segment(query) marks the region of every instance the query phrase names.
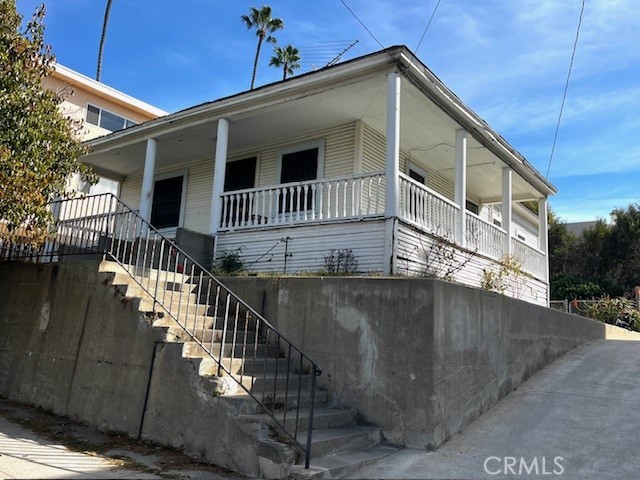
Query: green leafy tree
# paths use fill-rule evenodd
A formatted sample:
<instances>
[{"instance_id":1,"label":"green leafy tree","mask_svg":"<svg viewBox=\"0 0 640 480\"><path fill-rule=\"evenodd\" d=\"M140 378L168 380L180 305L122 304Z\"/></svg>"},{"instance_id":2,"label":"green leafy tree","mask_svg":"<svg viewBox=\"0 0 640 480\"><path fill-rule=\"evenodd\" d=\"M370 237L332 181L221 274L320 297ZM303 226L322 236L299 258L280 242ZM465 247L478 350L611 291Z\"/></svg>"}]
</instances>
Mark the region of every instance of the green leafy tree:
<instances>
[{"instance_id":1,"label":"green leafy tree","mask_svg":"<svg viewBox=\"0 0 640 480\"><path fill-rule=\"evenodd\" d=\"M45 6L41 5L23 29L21 25L22 16L18 14L14 0L0 0L0 217L3 221L0 234L5 240L19 234L36 241L43 235L51 219L47 204L53 197L64 195L70 174L80 173L84 180L96 181L88 168L75 161L85 151L76 135L78 125L63 116L58 107L62 99L58 93L44 88L41 80L51 72L54 59L49 46L44 43L44 26Z\"/></svg>"},{"instance_id":2,"label":"green leafy tree","mask_svg":"<svg viewBox=\"0 0 640 480\"><path fill-rule=\"evenodd\" d=\"M254 29L258 38L258 42L254 62L251 84L251 89L255 88L254 87L256 75L261 48L263 41L276 44L276 39L271 34L283 28L284 24L282 20L278 18L273 18L271 7L265 5L261 9L251 6L249 15L240 16L247 29Z\"/></svg>"},{"instance_id":3,"label":"green leafy tree","mask_svg":"<svg viewBox=\"0 0 640 480\"><path fill-rule=\"evenodd\" d=\"M103 25L101 37L99 45L98 58L97 64L96 79L99 83L101 77L103 58L104 47L109 19L112 2L112 0L107 0L103 21Z\"/></svg>"},{"instance_id":4,"label":"green leafy tree","mask_svg":"<svg viewBox=\"0 0 640 480\"><path fill-rule=\"evenodd\" d=\"M287 45L286 47L280 47L276 46L274 49L274 54L271 58L269 65L272 66L283 69L283 80L286 80L287 75L293 75L295 70L300 68L300 59L299 50L291 45Z\"/></svg>"}]
</instances>

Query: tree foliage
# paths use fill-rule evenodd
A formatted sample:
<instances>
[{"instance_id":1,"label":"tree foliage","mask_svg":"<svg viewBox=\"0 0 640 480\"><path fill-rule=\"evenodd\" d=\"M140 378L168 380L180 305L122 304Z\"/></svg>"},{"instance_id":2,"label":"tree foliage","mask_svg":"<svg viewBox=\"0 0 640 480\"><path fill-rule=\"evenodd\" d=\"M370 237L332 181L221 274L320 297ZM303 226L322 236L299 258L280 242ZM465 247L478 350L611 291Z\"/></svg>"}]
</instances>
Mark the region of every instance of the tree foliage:
<instances>
[{"instance_id":1,"label":"tree foliage","mask_svg":"<svg viewBox=\"0 0 640 480\"><path fill-rule=\"evenodd\" d=\"M640 204L631 204L627 207L617 209L612 212L612 223L608 224L601 220L578 235L571 234L552 212L549 219L549 252L552 299L581 299L596 298L606 295L614 296L631 295L635 287L640 285Z\"/></svg>"},{"instance_id":2,"label":"tree foliage","mask_svg":"<svg viewBox=\"0 0 640 480\"><path fill-rule=\"evenodd\" d=\"M3 238L19 234L33 239L42 234L51 218L46 206L50 200L65 193L68 177L74 173L80 173L85 180L95 181L88 168L77 163L76 159L85 152L76 136L78 126L61 114L58 107L62 99L58 93L44 88L41 79L51 73L54 59L49 46L44 43L44 27L45 7L41 5L26 26L22 28L22 16L17 13L15 0L0 0L0 216L4 225L0 231Z\"/></svg>"},{"instance_id":3,"label":"tree foliage","mask_svg":"<svg viewBox=\"0 0 640 480\"><path fill-rule=\"evenodd\" d=\"M286 80L288 75L293 75L295 70L300 68L300 59L299 50L291 45L287 45L286 47L274 47L274 54L271 58L269 65L272 66L283 69L283 80Z\"/></svg>"},{"instance_id":4,"label":"tree foliage","mask_svg":"<svg viewBox=\"0 0 640 480\"><path fill-rule=\"evenodd\" d=\"M263 41L275 44L277 39L272 35L275 31L284 28L284 22L279 18L272 17L272 8L266 5L259 9L255 7L250 7L249 15L242 15L241 18L247 29L254 29L258 38L258 42L254 62L251 84L251 89L254 88L259 57Z\"/></svg>"}]
</instances>

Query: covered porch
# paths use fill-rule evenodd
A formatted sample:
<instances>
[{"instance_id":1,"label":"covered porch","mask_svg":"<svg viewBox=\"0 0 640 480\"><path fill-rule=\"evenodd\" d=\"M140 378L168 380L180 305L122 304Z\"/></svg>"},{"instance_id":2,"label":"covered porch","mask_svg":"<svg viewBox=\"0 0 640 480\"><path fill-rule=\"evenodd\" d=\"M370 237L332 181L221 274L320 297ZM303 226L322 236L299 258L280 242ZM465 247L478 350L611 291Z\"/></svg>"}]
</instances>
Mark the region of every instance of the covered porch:
<instances>
[{"instance_id":1,"label":"covered porch","mask_svg":"<svg viewBox=\"0 0 640 480\"><path fill-rule=\"evenodd\" d=\"M399 222L429 236L440 238L462 251L476 253L490 263L511 254L520 261L528 275L547 283L547 196L554 191L507 143L441 85L435 76L413 58L401 57L406 67L400 70L383 57L372 57L356 68L349 63L193 108L92 141L92 153L83 159L102 175L121 182L121 199L171 236L180 227L216 237L219 249L245 245L247 239L283 239L293 235L298 227L312 228L314 237L321 239L329 226L333 236L363 228L366 223L377 226L368 233L361 231L362 239L374 236L382 246L376 250L382 258L366 271L388 274L398 273L392 257L399 255L394 223ZM329 247L329 242L316 252L318 270ZM523 207L521 202L535 203L540 216ZM311 261L296 269L303 271Z\"/></svg>"}]
</instances>

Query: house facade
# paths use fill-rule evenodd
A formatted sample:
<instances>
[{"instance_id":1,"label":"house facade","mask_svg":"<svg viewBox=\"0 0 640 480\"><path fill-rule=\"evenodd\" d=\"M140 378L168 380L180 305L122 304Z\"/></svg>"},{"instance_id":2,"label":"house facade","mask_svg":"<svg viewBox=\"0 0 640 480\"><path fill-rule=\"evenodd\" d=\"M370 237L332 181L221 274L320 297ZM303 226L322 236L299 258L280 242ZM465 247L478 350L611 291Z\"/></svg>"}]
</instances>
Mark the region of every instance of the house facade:
<instances>
[{"instance_id":1,"label":"house facade","mask_svg":"<svg viewBox=\"0 0 640 480\"><path fill-rule=\"evenodd\" d=\"M478 287L488 271L499 272L502 259L513 256L522 267L522 274L507 285L506 293L544 306L548 303L547 197L557 191L525 159L462 102L405 47L394 47L348 62L178 112L88 141L92 152L81 159L100 174L121 184L120 199L170 238L185 230L213 241L215 259L236 252L248 271L297 273L327 271L348 263L351 272L364 274L440 276Z\"/></svg>"}]
</instances>

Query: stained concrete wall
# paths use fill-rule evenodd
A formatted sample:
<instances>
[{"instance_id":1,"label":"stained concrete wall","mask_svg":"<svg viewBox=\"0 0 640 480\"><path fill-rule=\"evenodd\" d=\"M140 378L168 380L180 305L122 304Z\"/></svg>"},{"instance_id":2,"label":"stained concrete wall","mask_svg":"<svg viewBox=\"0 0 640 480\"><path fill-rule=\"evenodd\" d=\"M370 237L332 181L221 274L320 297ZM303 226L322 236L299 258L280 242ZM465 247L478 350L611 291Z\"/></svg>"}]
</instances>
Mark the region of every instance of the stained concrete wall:
<instances>
[{"instance_id":1,"label":"stained concrete wall","mask_svg":"<svg viewBox=\"0 0 640 480\"><path fill-rule=\"evenodd\" d=\"M52 412L84 421L106 431L116 431L180 448L193 456L251 476L263 476L273 464L296 455L293 450L273 440L267 426L238 417L237 406L217 394L219 384L215 378L199 376L199 359L182 358L182 343L165 343L164 329L155 327L138 310L138 300L126 299L110 285L114 274L98 273L98 262L72 262L53 265L0 263L0 396L41 407Z\"/></svg>"},{"instance_id":2,"label":"stained concrete wall","mask_svg":"<svg viewBox=\"0 0 640 480\"><path fill-rule=\"evenodd\" d=\"M324 369L319 382L330 389L337 402L358 409L364 420L382 427L386 438L394 443L420 448L437 447L517 387L528 377L562 354L592 339L603 338L640 339L639 335L584 318L549 309L489 292L431 279L327 277L323 278L228 278L223 282L250 302L260 299L265 291L268 317Z\"/></svg>"}]
</instances>

